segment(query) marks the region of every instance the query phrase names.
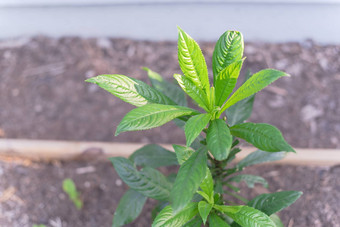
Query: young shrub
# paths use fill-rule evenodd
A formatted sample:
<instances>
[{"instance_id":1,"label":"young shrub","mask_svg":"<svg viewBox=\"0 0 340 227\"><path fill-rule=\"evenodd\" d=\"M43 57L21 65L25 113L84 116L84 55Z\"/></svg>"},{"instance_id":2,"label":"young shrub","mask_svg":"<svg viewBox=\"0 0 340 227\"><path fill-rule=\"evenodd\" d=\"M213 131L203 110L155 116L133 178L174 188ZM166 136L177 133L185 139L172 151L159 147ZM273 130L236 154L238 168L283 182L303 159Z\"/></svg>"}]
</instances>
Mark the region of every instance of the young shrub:
<instances>
[{"instance_id":1,"label":"young shrub","mask_svg":"<svg viewBox=\"0 0 340 227\"><path fill-rule=\"evenodd\" d=\"M110 159L120 177L130 188L122 198L116 210L113 221L113 227L117 227L131 222L139 216L147 198L152 198L159 201L153 212L153 227L164 226L174 227L179 226L200 226L204 224L214 227L229 226L238 226L253 227L264 226L268 227L283 226L276 213L292 204L301 196L302 192L294 191L284 191L259 195L249 201L238 193L240 189L232 184L243 181L252 189L256 182L268 188L268 182L263 177L240 173L245 167L266 162L282 159L286 152L295 152L293 148L287 143L278 129L270 124L245 122L251 115L255 94L279 78L290 75L274 69L264 69L252 75L249 72L244 83L233 93L244 60L243 53L244 46L242 34L236 31L227 31L217 41L212 60L213 84L210 85L206 63L200 47L189 35L179 28L178 47L178 59L183 75L173 75L179 85L165 81L158 73L144 67L148 73L152 86L138 80L122 75L102 75L88 79L87 82L95 83L119 98L137 107L128 113L117 126L116 135L127 131L144 130L158 127L172 120L185 131L186 146L174 145L175 154L158 145L148 145L136 151L130 158L116 157ZM239 139L243 139L258 149L232 167L230 164L241 149L237 147ZM166 177L155 168L169 165L180 165L178 174ZM185 93L200 107L200 111L187 107ZM240 205L225 199L228 195L240 200Z\"/></svg>"},{"instance_id":2,"label":"young shrub","mask_svg":"<svg viewBox=\"0 0 340 227\"><path fill-rule=\"evenodd\" d=\"M69 178L66 178L63 182L63 183L62 187L64 192L69 196L69 198L73 203L78 210L82 210L81 209L83 206L83 202L80 198L80 193L79 193L73 180Z\"/></svg>"}]
</instances>

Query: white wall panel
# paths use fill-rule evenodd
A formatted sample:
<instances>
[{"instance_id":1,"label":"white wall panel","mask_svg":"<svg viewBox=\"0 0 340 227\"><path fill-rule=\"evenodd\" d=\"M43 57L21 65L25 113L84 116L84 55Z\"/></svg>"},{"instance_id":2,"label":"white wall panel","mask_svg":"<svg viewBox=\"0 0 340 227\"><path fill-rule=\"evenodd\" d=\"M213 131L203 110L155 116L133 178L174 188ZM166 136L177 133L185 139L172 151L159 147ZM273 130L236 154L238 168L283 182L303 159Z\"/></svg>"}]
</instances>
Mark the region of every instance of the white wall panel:
<instances>
[{"instance_id":1,"label":"white wall panel","mask_svg":"<svg viewBox=\"0 0 340 227\"><path fill-rule=\"evenodd\" d=\"M96 37L100 36L121 37L152 40L173 40L177 39L176 25L179 25L188 32L196 39L203 40L216 40L221 33L228 29L240 30L244 33L246 40L252 41L256 40L274 42L301 41L310 38L322 43L340 43L340 4L335 3L319 4L279 4L247 3L197 3L141 4L116 4L89 6L84 7L76 6L44 7L40 6L28 7L0 7L0 38L5 38L41 34L53 36L78 35L85 37Z\"/></svg>"}]
</instances>

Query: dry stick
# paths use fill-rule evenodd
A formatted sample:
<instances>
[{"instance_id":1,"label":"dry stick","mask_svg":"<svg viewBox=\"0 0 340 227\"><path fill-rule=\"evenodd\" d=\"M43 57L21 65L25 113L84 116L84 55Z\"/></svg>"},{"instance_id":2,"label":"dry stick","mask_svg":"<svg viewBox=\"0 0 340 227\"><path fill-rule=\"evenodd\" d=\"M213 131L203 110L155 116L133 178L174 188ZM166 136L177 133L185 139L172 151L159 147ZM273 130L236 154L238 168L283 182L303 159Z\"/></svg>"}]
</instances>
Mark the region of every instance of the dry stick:
<instances>
[{"instance_id":1,"label":"dry stick","mask_svg":"<svg viewBox=\"0 0 340 227\"><path fill-rule=\"evenodd\" d=\"M28 158L34 160L45 160L49 161L54 160L70 160L80 158L88 152L91 154L92 150L100 151L93 155L99 154L105 157L109 157L122 156L127 157L133 153L133 152L147 144L137 143L117 143L95 142L58 141L38 140L5 139L4 139L0 139L0 155L20 157ZM328 166L340 165L340 150L332 149L302 149L296 148L297 153L288 153L286 157L282 160L274 162L272 163L281 163L297 165ZM256 149L252 147L242 147L242 152L237 154L236 160L242 159ZM171 145L167 144L162 144L160 145L170 150L173 150Z\"/></svg>"}]
</instances>

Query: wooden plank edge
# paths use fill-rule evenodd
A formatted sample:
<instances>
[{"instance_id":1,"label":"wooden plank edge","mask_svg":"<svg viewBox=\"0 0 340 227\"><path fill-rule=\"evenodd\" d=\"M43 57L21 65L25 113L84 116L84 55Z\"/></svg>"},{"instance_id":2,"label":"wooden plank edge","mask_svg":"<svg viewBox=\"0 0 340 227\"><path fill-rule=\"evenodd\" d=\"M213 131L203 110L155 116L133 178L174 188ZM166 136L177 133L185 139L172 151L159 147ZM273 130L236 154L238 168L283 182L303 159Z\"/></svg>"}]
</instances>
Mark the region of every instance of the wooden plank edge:
<instances>
[{"instance_id":1,"label":"wooden plank edge","mask_svg":"<svg viewBox=\"0 0 340 227\"><path fill-rule=\"evenodd\" d=\"M38 161L67 160L88 159L100 157L105 159L109 157L113 157L120 156L127 157L135 151L147 144L139 143L119 143L97 142L65 141L39 140L11 139L0 139L0 156L10 156L14 157L27 158L31 160ZM282 160L271 163L278 164L304 165L313 166L332 166L340 164L340 149L314 149L296 148L297 153L287 153L287 156ZM242 147L242 151L237 156L236 160L242 159L256 149L252 147ZM159 144L169 150L173 150L171 144Z\"/></svg>"}]
</instances>

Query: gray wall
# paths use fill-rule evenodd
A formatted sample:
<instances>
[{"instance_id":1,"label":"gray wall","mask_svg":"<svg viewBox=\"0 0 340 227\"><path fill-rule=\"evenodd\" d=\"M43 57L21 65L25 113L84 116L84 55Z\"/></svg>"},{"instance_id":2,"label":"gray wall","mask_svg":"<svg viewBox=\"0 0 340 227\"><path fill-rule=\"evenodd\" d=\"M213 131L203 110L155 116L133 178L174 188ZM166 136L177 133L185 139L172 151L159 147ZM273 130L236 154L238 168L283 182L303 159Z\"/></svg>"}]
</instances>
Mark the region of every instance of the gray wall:
<instances>
[{"instance_id":1,"label":"gray wall","mask_svg":"<svg viewBox=\"0 0 340 227\"><path fill-rule=\"evenodd\" d=\"M0 0L0 39L41 34L53 36L78 35L85 37L124 37L136 39L159 40L173 40L177 39L176 25L180 26L197 40L215 40L224 30L233 29L242 31L247 41L264 41L275 42L302 41L309 38L321 43L340 43L340 0L289 0L285 1L273 0L236 1L228 0L217 0L213 1L203 0L196 1L192 0L183 1L175 0L167 0L163 1L151 0L136 1L132 0L87 0L83 1L77 0L52 0L48 1L38 0Z\"/></svg>"}]
</instances>

